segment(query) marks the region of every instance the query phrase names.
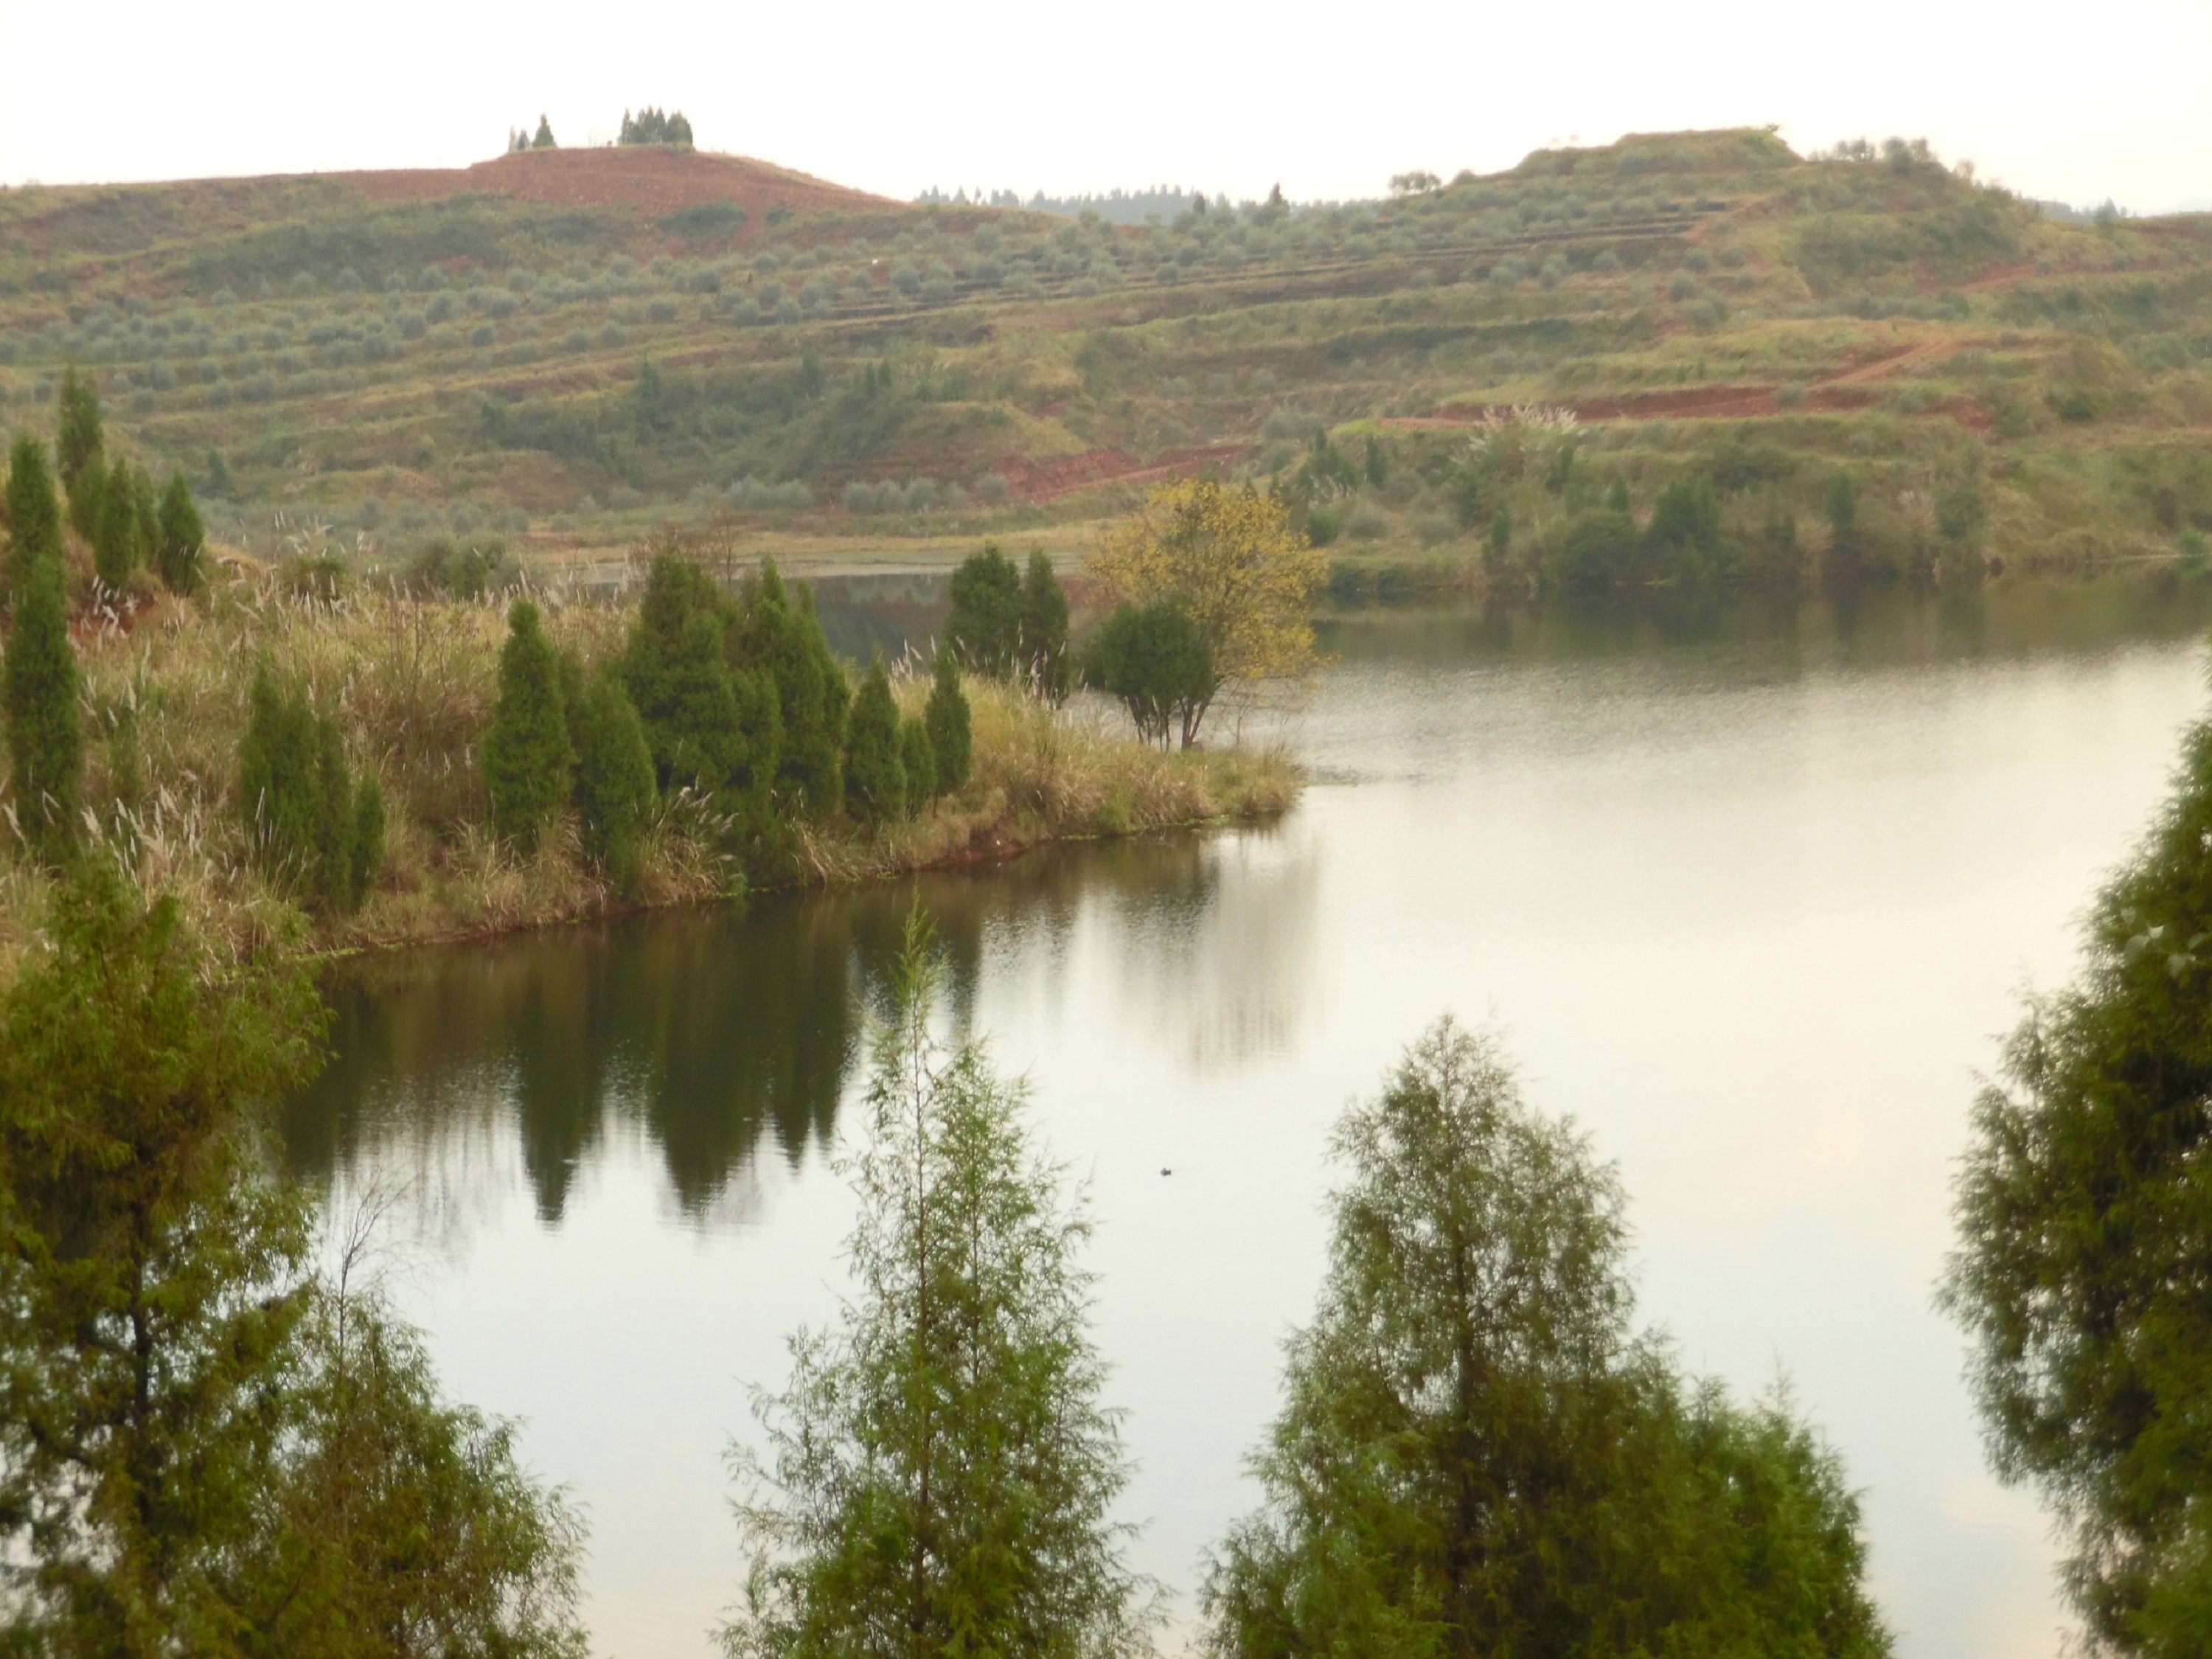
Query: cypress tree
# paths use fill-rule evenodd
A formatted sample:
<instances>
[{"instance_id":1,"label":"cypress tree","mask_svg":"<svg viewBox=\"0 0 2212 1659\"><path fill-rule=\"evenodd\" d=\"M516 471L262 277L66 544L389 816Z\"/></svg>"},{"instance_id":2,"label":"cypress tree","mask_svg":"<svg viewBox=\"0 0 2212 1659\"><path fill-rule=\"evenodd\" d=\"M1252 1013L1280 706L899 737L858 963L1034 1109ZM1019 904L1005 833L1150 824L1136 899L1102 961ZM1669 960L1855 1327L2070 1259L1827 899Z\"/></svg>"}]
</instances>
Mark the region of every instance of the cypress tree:
<instances>
[{"instance_id":1,"label":"cypress tree","mask_svg":"<svg viewBox=\"0 0 2212 1659\"><path fill-rule=\"evenodd\" d=\"M101 583L116 594L122 592L140 561L139 525L135 481L127 463L118 460L107 475L94 536L95 570Z\"/></svg>"},{"instance_id":2,"label":"cypress tree","mask_svg":"<svg viewBox=\"0 0 2212 1659\"><path fill-rule=\"evenodd\" d=\"M197 591L203 577L205 532L187 483L180 471L173 473L160 503L155 555L159 574L165 585L174 593L186 597Z\"/></svg>"},{"instance_id":3,"label":"cypress tree","mask_svg":"<svg viewBox=\"0 0 2212 1659\"><path fill-rule=\"evenodd\" d=\"M1017 669L1024 612L1024 598L1021 572L991 543L957 567L950 582L951 609L940 636L974 672L995 678L1006 678Z\"/></svg>"},{"instance_id":4,"label":"cypress tree","mask_svg":"<svg viewBox=\"0 0 2212 1659\"><path fill-rule=\"evenodd\" d=\"M690 787L711 792L721 789L744 759L739 714L732 689L723 598L696 568L678 558L665 556L656 560L624 655L625 684L646 731L662 789Z\"/></svg>"},{"instance_id":5,"label":"cypress tree","mask_svg":"<svg viewBox=\"0 0 2212 1659\"><path fill-rule=\"evenodd\" d=\"M34 558L29 561L16 596L14 624L4 663L12 798L17 830L37 856L59 862L75 842L83 751L79 702L79 669L69 636L63 568L58 558Z\"/></svg>"},{"instance_id":6,"label":"cypress tree","mask_svg":"<svg viewBox=\"0 0 2212 1659\"><path fill-rule=\"evenodd\" d=\"M933 746L925 720L919 716L905 719L901 726L901 757L906 787L905 808L908 816L919 815L939 793Z\"/></svg>"},{"instance_id":7,"label":"cypress tree","mask_svg":"<svg viewBox=\"0 0 2212 1659\"><path fill-rule=\"evenodd\" d=\"M544 830L557 816L571 793L574 765L556 655L543 632L538 606L526 599L515 602L509 613L509 634L501 657L499 695L481 753L494 832L526 854L534 850Z\"/></svg>"},{"instance_id":8,"label":"cypress tree","mask_svg":"<svg viewBox=\"0 0 2212 1659\"><path fill-rule=\"evenodd\" d=\"M58 391L56 443L58 465L64 487L73 490L81 473L101 454L104 447L103 425L97 392L89 376L82 374L73 363L67 366Z\"/></svg>"},{"instance_id":9,"label":"cypress tree","mask_svg":"<svg viewBox=\"0 0 2212 1659\"><path fill-rule=\"evenodd\" d=\"M138 565L152 568L157 562L161 544L159 501L150 474L143 467L132 470L132 501L136 520L136 543Z\"/></svg>"},{"instance_id":10,"label":"cypress tree","mask_svg":"<svg viewBox=\"0 0 2212 1659\"><path fill-rule=\"evenodd\" d=\"M13 446L6 490L10 538L8 571L9 597L20 594L32 562L48 558L58 563L63 553L61 512L43 443L27 433L19 436Z\"/></svg>"},{"instance_id":11,"label":"cypress tree","mask_svg":"<svg viewBox=\"0 0 2212 1659\"><path fill-rule=\"evenodd\" d=\"M382 864L385 817L380 786L372 775L354 787L337 722L317 714L303 690L281 690L265 665L258 672L251 694L248 725L240 745L240 805L255 862L281 884L321 908L340 911L356 907L374 883Z\"/></svg>"},{"instance_id":12,"label":"cypress tree","mask_svg":"<svg viewBox=\"0 0 2212 1659\"><path fill-rule=\"evenodd\" d=\"M642 835L656 800L653 761L643 726L617 672L603 668L585 690L578 708L576 792L581 816L585 855L624 894L634 894L640 872Z\"/></svg>"},{"instance_id":13,"label":"cypress tree","mask_svg":"<svg viewBox=\"0 0 2212 1659\"><path fill-rule=\"evenodd\" d=\"M558 147L546 115L542 114L532 142L532 147L535 149L551 149Z\"/></svg>"},{"instance_id":14,"label":"cypress tree","mask_svg":"<svg viewBox=\"0 0 2212 1659\"><path fill-rule=\"evenodd\" d=\"M1030 678L1032 692L1057 706L1065 701L1070 687L1071 671L1068 653L1069 607L1066 592L1056 578L1049 557L1039 548L1030 553L1022 592L1019 632L1019 666Z\"/></svg>"},{"instance_id":15,"label":"cypress tree","mask_svg":"<svg viewBox=\"0 0 2212 1659\"><path fill-rule=\"evenodd\" d=\"M835 807L838 738L831 680L842 681L809 609L793 607L773 560L764 560L732 638L732 655L738 666L761 673L774 689L778 718L774 787L789 804L818 817L824 798Z\"/></svg>"},{"instance_id":16,"label":"cypress tree","mask_svg":"<svg viewBox=\"0 0 2212 1659\"><path fill-rule=\"evenodd\" d=\"M844 667L830 646L817 614L812 587L801 586L795 615L800 641L819 695L819 713L809 725L786 743L786 769L798 788L805 810L818 817L835 813L842 803L843 781L841 761L853 691Z\"/></svg>"},{"instance_id":17,"label":"cypress tree","mask_svg":"<svg viewBox=\"0 0 2212 1659\"><path fill-rule=\"evenodd\" d=\"M951 652L941 649L936 654L932 688L923 715L929 737L936 784L939 792L949 793L964 786L969 777L972 757L971 710L961 683L957 659Z\"/></svg>"},{"instance_id":18,"label":"cypress tree","mask_svg":"<svg viewBox=\"0 0 2212 1659\"><path fill-rule=\"evenodd\" d=\"M107 471L103 453L96 449L65 482L69 523L88 544L96 542L106 499Z\"/></svg>"},{"instance_id":19,"label":"cypress tree","mask_svg":"<svg viewBox=\"0 0 2212 1659\"><path fill-rule=\"evenodd\" d=\"M899 816L905 807L906 788L899 716L880 656L873 661L854 700L848 729L844 770L846 802L856 819L872 828Z\"/></svg>"}]
</instances>

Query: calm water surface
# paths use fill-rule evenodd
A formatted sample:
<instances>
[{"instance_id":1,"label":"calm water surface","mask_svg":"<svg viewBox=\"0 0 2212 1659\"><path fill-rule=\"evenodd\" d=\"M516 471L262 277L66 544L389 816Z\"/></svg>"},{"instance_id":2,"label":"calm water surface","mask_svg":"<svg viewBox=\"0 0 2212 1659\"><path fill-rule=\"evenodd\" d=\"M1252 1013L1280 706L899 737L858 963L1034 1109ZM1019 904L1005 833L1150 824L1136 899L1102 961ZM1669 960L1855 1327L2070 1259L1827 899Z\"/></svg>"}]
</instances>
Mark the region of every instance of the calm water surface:
<instances>
[{"instance_id":1,"label":"calm water surface","mask_svg":"<svg viewBox=\"0 0 2212 1659\"><path fill-rule=\"evenodd\" d=\"M1670 1330L1686 1364L1755 1390L1785 1372L1865 1489L1876 1592L1912 1659L2045 1659L2063 1640L2042 1516L1984 1473L1954 1333L1930 1310L1968 1100L2023 988L2063 976L2082 904L2161 794L2179 726L2203 703L2202 592L2007 586L1975 598L1636 618L1372 614L1329 629L1338 662L1306 711L1275 722L1320 781L1273 830L1064 853L922 886L955 958L956 1011L1032 1081L1040 1125L1094 1200L1099 1323L1139 1472L1127 1498L1146 1568L1187 1590L1206 1546L1253 1497L1240 1463L1274 1407L1280 1339L1310 1312L1322 1257L1327 1127L1444 1010L1504 1032L1534 1101L1585 1125L1632 1192L1644 1314ZM395 1283L461 1397L526 1419L526 1454L582 1500L592 1525L589 1613L605 1654L698 1659L738 1578L723 1449L751 1428L746 1384L781 1379L786 1332L835 1313L849 1195L828 1163L854 1079L860 1017L909 897L903 888L634 922L385 963L339 987L338 1060L287 1122L293 1159L345 1202L372 1178L410 1183ZM919 625L905 596L839 624L858 638Z\"/></svg>"}]
</instances>

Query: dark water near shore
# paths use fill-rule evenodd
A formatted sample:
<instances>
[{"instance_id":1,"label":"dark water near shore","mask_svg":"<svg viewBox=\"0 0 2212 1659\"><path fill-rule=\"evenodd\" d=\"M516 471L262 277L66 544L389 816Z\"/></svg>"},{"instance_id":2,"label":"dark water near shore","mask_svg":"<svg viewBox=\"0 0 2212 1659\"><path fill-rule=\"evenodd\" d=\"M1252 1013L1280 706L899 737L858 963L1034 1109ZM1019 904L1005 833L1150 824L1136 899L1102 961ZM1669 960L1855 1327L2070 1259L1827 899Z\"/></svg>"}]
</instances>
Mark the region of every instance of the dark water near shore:
<instances>
[{"instance_id":1,"label":"dark water near shore","mask_svg":"<svg viewBox=\"0 0 2212 1659\"><path fill-rule=\"evenodd\" d=\"M1323 1139L1333 1115L1439 1012L1502 1029L1537 1103L1579 1119L1632 1192L1644 1313L1672 1331L1688 1364L1756 1389L1785 1370L1866 1489L1876 1591L1913 1659L2045 1659L2062 1641L2042 1515L1984 1473L1954 1333L1930 1310L1968 1100L2022 988L2068 972L2073 920L2161 794L2179 726L2202 705L2206 590L2133 580L1999 586L1968 597L1877 596L1852 609L1738 604L1577 615L1372 611L1328 626L1335 664L1304 710L1249 715L1246 736L1287 742L1319 780L1288 821L1267 830L1066 850L920 886L952 955L955 1013L1033 1081L1039 1124L1095 1201L1100 1327L1141 1472L1128 1497L1145 1568L1187 1589L1205 1546L1249 1499L1240 1462L1273 1407L1279 1337L1310 1310L1322 1255ZM372 1178L410 1182L398 1285L457 1394L526 1419L526 1453L583 1500L594 1526L589 1591L602 1652L696 1656L738 1579L721 1449L750 1426L744 1383L781 1376L784 1334L834 1312L848 1195L829 1167L871 997L914 890L904 885L633 921L374 963L338 986L337 1061L286 1121L292 1159L344 1202ZM823 594L834 637L891 648L933 624L933 590L852 582Z\"/></svg>"}]
</instances>

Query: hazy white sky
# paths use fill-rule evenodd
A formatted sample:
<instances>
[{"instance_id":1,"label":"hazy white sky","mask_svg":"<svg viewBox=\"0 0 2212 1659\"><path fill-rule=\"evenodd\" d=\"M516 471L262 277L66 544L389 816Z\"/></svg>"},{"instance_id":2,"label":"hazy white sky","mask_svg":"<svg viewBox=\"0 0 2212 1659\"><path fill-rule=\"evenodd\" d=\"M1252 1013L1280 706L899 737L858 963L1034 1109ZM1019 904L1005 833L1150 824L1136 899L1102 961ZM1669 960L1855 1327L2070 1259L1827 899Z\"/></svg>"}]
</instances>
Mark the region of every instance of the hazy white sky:
<instances>
[{"instance_id":1,"label":"hazy white sky","mask_svg":"<svg viewBox=\"0 0 2212 1659\"><path fill-rule=\"evenodd\" d=\"M2212 0L2106 0L2095 6L2038 0L1835 0L1818 8L1758 0L1585 0L1581 5L1404 3L1378 8L1130 0L1114 8L954 0L937 3L580 4L566 0L392 0L367 6L302 6L295 0L0 0L0 181L70 182L467 163L498 153L508 127L548 113L564 143L611 137L625 105L683 107L705 147L759 155L900 198L932 185L1075 191L1170 181L1254 197L1278 180L1294 199L1376 194L1393 171L1499 168L1547 143L1607 141L1624 131L1773 122L1801 149L1851 136L1918 135L2026 193L2087 204L2110 196L2142 212L2212 202Z\"/></svg>"}]
</instances>

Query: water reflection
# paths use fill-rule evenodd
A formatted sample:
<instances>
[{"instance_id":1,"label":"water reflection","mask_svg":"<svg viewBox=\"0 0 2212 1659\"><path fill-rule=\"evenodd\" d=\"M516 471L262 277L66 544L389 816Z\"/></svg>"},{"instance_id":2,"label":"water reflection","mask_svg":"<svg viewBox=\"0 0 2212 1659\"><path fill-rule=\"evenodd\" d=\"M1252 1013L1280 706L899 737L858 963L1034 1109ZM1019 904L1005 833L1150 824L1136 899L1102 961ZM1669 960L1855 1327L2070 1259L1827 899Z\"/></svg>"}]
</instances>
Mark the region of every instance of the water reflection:
<instances>
[{"instance_id":1,"label":"water reflection","mask_svg":"<svg viewBox=\"0 0 2212 1659\"><path fill-rule=\"evenodd\" d=\"M946 964L951 1018L970 1024L995 938L1018 941L1024 974L1057 981L1083 918L1112 938L1130 1006L1152 1041L1165 1036L1200 1068L1246 1060L1285 1042L1311 980L1315 862L1305 839L1258 833L1223 842L1178 836L1039 854L983 876L940 875L842 894L767 894L745 905L653 916L350 965L331 977L333 1063L282 1115L283 1138L295 1173L322 1183L404 1150L429 1231L483 1211L516 1155L541 1222L561 1222L574 1184L618 1125L636 1128L656 1149L675 1209L695 1220L750 1212L741 1175L766 1146L791 1166L828 1144L859 1053L863 1010L880 1004L911 906L927 910Z\"/></svg>"}]
</instances>

